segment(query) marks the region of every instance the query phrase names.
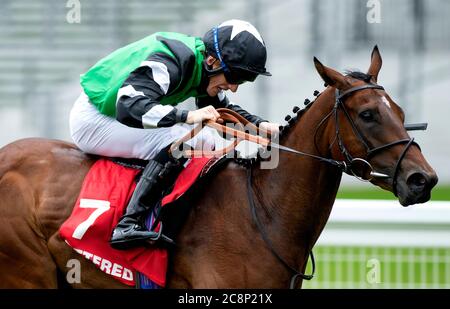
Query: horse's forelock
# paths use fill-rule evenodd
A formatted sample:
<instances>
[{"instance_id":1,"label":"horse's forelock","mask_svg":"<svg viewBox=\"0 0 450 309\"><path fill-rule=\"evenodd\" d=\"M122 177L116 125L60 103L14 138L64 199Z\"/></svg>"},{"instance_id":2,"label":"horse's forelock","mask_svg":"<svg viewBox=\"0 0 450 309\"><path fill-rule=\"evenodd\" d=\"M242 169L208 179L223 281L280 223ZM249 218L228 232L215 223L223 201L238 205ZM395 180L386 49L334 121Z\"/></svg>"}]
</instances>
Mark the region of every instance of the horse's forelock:
<instances>
[{"instance_id":1,"label":"horse's forelock","mask_svg":"<svg viewBox=\"0 0 450 309\"><path fill-rule=\"evenodd\" d=\"M368 74L358 71L347 71L345 72L346 76L347 76L363 81L367 83L370 83L372 76Z\"/></svg>"}]
</instances>

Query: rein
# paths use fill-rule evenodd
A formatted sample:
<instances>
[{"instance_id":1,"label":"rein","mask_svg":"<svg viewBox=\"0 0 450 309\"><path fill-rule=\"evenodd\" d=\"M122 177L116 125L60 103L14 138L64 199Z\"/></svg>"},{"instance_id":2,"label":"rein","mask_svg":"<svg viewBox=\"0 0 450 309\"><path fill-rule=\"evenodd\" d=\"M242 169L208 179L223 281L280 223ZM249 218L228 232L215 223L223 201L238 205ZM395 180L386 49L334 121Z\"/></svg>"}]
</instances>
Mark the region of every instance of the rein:
<instances>
[{"instance_id":1,"label":"rein","mask_svg":"<svg viewBox=\"0 0 450 309\"><path fill-rule=\"evenodd\" d=\"M247 167L247 187L248 199L253 219L264 241L271 252L284 266L294 274L291 278L289 288L291 289L295 289L298 278L306 280L310 280L314 277L315 271L315 261L312 249L308 252L311 259L312 265L312 271L310 275L304 274L288 264L284 258L278 254L274 247L272 242L268 236L264 227L259 219L256 211L255 202L253 197L252 180L252 167L251 165Z\"/></svg>"}]
</instances>

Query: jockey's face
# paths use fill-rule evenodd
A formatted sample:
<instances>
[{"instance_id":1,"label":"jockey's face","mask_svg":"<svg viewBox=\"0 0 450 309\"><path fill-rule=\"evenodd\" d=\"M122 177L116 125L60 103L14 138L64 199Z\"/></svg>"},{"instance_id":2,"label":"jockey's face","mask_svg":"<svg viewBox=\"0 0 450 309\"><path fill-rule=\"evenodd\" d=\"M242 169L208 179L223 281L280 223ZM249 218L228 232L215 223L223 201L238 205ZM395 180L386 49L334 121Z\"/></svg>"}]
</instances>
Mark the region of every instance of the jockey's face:
<instances>
[{"instance_id":1,"label":"jockey's face","mask_svg":"<svg viewBox=\"0 0 450 309\"><path fill-rule=\"evenodd\" d=\"M206 90L209 96L213 97L217 95L220 91L221 90L231 90L232 92L236 92L238 88L239 85L235 84L232 84L228 83L223 73L219 73L221 74L214 75L209 78L209 83ZM211 56L208 56L207 60L206 61L208 65L212 66L213 69L216 69L220 67L220 64L218 60Z\"/></svg>"}]
</instances>

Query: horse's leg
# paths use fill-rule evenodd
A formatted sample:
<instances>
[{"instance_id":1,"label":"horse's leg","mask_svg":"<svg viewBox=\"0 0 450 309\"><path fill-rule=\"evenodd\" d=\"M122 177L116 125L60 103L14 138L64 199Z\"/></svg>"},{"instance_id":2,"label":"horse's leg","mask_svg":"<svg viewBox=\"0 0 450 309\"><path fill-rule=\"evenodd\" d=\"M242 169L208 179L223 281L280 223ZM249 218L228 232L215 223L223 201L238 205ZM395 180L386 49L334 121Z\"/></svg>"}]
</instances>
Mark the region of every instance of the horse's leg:
<instances>
[{"instance_id":1,"label":"horse's leg","mask_svg":"<svg viewBox=\"0 0 450 309\"><path fill-rule=\"evenodd\" d=\"M119 281L115 280L109 275L101 271L92 263L76 252L70 247L60 238L58 233L55 233L50 239L48 244L50 252L54 258L58 268L64 276L64 278L68 284L75 288L126 288L127 286L120 283ZM76 279L75 271L79 271L79 283ZM76 262L74 263L67 263L71 260Z\"/></svg>"},{"instance_id":2,"label":"horse's leg","mask_svg":"<svg viewBox=\"0 0 450 309\"><path fill-rule=\"evenodd\" d=\"M75 283L71 286L82 288L87 287L102 288L127 287L98 269L95 265L77 253L59 238L59 228L70 215L80 190L84 177L94 162L92 158L77 150L74 145L59 141L40 139L25 139L10 144L0 149L0 288L57 288L59 283L64 283L71 268L66 266L69 259L79 260L81 267L81 284Z\"/></svg>"},{"instance_id":3,"label":"horse's leg","mask_svg":"<svg viewBox=\"0 0 450 309\"><path fill-rule=\"evenodd\" d=\"M18 173L8 172L0 179L0 275L0 288L57 288L56 267L48 250L46 241L40 230L39 225L34 214L34 205L36 202L32 191L28 185L26 179Z\"/></svg>"}]
</instances>

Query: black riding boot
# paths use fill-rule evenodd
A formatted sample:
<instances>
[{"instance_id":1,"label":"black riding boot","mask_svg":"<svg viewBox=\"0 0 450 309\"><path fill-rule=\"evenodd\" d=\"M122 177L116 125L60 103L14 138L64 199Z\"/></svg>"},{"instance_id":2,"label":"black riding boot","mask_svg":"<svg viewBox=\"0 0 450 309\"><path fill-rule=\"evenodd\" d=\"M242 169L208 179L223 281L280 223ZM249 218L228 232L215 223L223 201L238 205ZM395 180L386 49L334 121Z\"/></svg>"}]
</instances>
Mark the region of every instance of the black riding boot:
<instances>
[{"instance_id":1,"label":"black riding boot","mask_svg":"<svg viewBox=\"0 0 450 309\"><path fill-rule=\"evenodd\" d=\"M113 231L110 241L110 245L116 249L123 250L141 245L150 240L154 240L158 238L158 233L148 230L145 226L145 220L146 216L153 208L161 196L162 188L161 183L167 174L173 170L174 164L169 161L164 165L154 160L150 160L148 164L145 168L126 209L126 213L122 217Z\"/></svg>"}]
</instances>

